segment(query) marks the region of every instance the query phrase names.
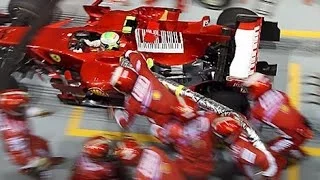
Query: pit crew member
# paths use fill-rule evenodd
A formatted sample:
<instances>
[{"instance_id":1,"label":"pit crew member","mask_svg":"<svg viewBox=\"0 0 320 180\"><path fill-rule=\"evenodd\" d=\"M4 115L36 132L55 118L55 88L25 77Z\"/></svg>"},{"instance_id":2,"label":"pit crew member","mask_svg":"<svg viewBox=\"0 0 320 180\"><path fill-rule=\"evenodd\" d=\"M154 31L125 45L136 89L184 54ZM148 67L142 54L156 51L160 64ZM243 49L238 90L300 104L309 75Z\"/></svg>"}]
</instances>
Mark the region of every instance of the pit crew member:
<instances>
[{"instance_id":1,"label":"pit crew member","mask_svg":"<svg viewBox=\"0 0 320 180\"><path fill-rule=\"evenodd\" d=\"M151 126L151 133L156 137L162 142L166 144L171 143L174 147L178 153L178 158L175 160L178 168L181 170L186 177L194 179L208 179L214 168L213 159L214 140L212 134L210 126L212 121L216 116L215 114L203 111L198 111L197 115L194 119L184 123L178 121L174 121L169 123L163 127L153 124Z\"/></svg>"},{"instance_id":2,"label":"pit crew member","mask_svg":"<svg viewBox=\"0 0 320 180\"><path fill-rule=\"evenodd\" d=\"M293 105L290 101L288 96L283 92L276 90L272 89L272 85L269 79L264 75L260 73L255 73L244 81L244 86L248 88L249 96L254 102L254 103L251 109L251 113L252 119L262 122L270 126L276 128L280 132L280 136L273 140L268 143L272 151L279 154L293 158L296 160L300 160L300 159L305 157L305 154L301 147L306 140L312 139L313 135L312 129L307 121L303 116Z\"/></svg>"},{"instance_id":3,"label":"pit crew member","mask_svg":"<svg viewBox=\"0 0 320 180\"><path fill-rule=\"evenodd\" d=\"M112 154L111 145L111 141L103 136L95 136L85 141L83 147L81 155L77 159L75 165L74 163L73 171L71 176L71 180L93 180L114 179L126 179L126 172L122 169L123 167L120 160Z\"/></svg>"},{"instance_id":4,"label":"pit crew member","mask_svg":"<svg viewBox=\"0 0 320 180\"><path fill-rule=\"evenodd\" d=\"M115 110L115 118L120 126L121 127L126 129L131 125L136 115L140 115L148 117L151 122L161 126L169 122L170 120L175 119L183 121L187 121L195 117L198 107L196 103L185 97L184 98L176 96L172 93L157 79L149 68L148 69L147 61L143 55L134 51L127 51L125 56L129 61L133 68L120 66L115 69L110 81L114 89L126 95L125 106L125 110Z\"/></svg>"},{"instance_id":5,"label":"pit crew member","mask_svg":"<svg viewBox=\"0 0 320 180\"><path fill-rule=\"evenodd\" d=\"M262 150L255 147L253 145L246 137L242 132L242 128L237 120L232 117L219 117L214 119L211 125L213 133L230 149L231 153L236 165L243 174L250 179L256 179L258 174L254 173L254 168L259 168L262 176L268 179L278 179L280 175L280 171L284 165L282 165L286 162L277 162L271 153L267 150Z\"/></svg>"},{"instance_id":6,"label":"pit crew member","mask_svg":"<svg viewBox=\"0 0 320 180\"><path fill-rule=\"evenodd\" d=\"M20 90L18 84L13 77L10 76L10 88L5 88L7 89L0 92L0 98L1 132L3 139L4 144L4 148L8 155L11 162L19 167L20 172L27 175L35 175L38 177L47 177L49 174L49 167L60 164L65 160L61 157L52 157L49 146L47 140L40 137L32 134L26 114L26 108L29 104L29 100L28 93L24 91Z\"/></svg>"}]
</instances>

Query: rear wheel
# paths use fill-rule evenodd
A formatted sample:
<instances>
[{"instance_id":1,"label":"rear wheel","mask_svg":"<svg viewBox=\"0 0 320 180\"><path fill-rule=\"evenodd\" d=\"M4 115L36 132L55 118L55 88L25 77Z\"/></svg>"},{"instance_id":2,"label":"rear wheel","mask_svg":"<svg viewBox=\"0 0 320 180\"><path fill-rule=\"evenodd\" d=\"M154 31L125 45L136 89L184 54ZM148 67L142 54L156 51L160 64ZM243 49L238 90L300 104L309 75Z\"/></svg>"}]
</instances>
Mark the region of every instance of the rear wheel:
<instances>
[{"instance_id":1,"label":"rear wheel","mask_svg":"<svg viewBox=\"0 0 320 180\"><path fill-rule=\"evenodd\" d=\"M208 98L213 99L213 100L230 108L245 115L246 115L249 110L250 106L249 107L249 102L245 93L240 92L240 89L235 87L231 87L227 86L225 82L207 82L196 87L195 91L203 95Z\"/></svg>"},{"instance_id":2,"label":"rear wheel","mask_svg":"<svg viewBox=\"0 0 320 180\"><path fill-rule=\"evenodd\" d=\"M248 15L257 15L256 13L250 10L249 9L236 7L237 8L229 8L224 10L219 16L217 20L217 24L220 25L226 26L232 28L236 28L237 18L237 16L241 14Z\"/></svg>"}]
</instances>

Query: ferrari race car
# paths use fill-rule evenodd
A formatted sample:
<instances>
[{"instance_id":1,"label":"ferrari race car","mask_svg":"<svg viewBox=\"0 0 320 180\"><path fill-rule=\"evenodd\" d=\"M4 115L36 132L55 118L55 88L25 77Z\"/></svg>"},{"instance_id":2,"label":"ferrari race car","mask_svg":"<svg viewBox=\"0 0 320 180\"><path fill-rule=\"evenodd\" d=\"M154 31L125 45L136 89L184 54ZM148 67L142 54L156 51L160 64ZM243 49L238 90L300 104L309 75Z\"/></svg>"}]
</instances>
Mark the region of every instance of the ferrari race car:
<instances>
[{"instance_id":1,"label":"ferrari race car","mask_svg":"<svg viewBox=\"0 0 320 180\"><path fill-rule=\"evenodd\" d=\"M217 82L224 84L227 76L246 77L259 69L266 74L275 75L276 66L257 62L258 51L260 40L279 41L280 32L276 23L264 22L262 17L247 15L253 12L242 8L232 8L223 12L219 17L216 25L211 25L209 16L203 17L201 21L193 22L179 21L180 10L160 7L140 7L130 10L113 10L109 7L99 6L102 0L98 0L91 5L83 6L89 17L85 25L80 27L66 27L73 20L67 19L49 24L40 30L38 34L28 46L25 55L25 65L16 70L25 74L31 70L49 75L52 86L62 92L58 96L61 101L70 104L104 107L113 106L121 106L123 96L112 90L109 84L110 72L119 64L119 60L127 50L136 50L143 53L147 58L152 60L153 64L152 70L166 77L177 81L195 89L211 87ZM0 27L0 52L3 57L10 52L12 47L16 45L28 29L28 22L19 22L25 20L27 15L31 16L30 11L17 11L29 8L31 3L37 0L27 0L31 2L27 8L17 2L16 7L15 15L1 14L3 24L8 22L13 15L15 23ZM100 38L101 34L108 31L116 32L120 37L120 45L118 49L100 51L92 48L83 43L83 39L95 40ZM155 38L151 41L145 38L147 34ZM75 46L82 51L74 51Z\"/></svg>"}]
</instances>

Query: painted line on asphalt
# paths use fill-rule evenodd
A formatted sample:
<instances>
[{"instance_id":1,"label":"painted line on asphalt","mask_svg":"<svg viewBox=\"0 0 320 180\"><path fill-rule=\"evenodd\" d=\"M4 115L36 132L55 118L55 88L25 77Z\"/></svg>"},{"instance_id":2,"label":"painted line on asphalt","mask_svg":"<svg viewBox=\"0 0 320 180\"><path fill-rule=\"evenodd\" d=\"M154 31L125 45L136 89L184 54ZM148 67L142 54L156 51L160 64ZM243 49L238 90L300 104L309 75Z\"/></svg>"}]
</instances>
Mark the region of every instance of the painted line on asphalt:
<instances>
[{"instance_id":1,"label":"painted line on asphalt","mask_svg":"<svg viewBox=\"0 0 320 180\"><path fill-rule=\"evenodd\" d=\"M295 165L294 165L288 168L288 174L287 179L290 180L299 180L300 178L300 169L299 164Z\"/></svg>"},{"instance_id":2,"label":"painted line on asphalt","mask_svg":"<svg viewBox=\"0 0 320 180\"><path fill-rule=\"evenodd\" d=\"M81 127L81 121L83 120L83 116L85 112L85 108L81 107L74 107L69 117L68 121L68 125L65 131L65 134L69 136L82 137L91 137L99 135L104 136L110 139L111 140L120 140L123 136L124 135L129 135L141 142L159 142L156 138L151 135L147 134L137 133L123 133L119 131L107 131L103 130L83 129Z\"/></svg>"},{"instance_id":3,"label":"painted line on asphalt","mask_svg":"<svg viewBox=\"0 0 320 180\"><path fill-rule=\"evenodd\" d=\"M296 63L293 63L289 62L288 67L288 85L287 89L288 95L290 99L292 104L298 109L300 109L300 96L301 84L300 80L301 74L301 68L300 64ZM300 165L298 164L288 168L287 175L287 179L290 180L299 180L300 178Z\"/></svg>"},{"instance_id":4,"label":"painted line on asphalt","mask_svg":"<svg viewBox=\"0 0 320 180\"><path fill-rule=\"evenodd\" d=\"M320 39L320 31L316 31L300 30L280 30L280 35L281 37L290 38L305 38L316 39Z\"/></svg>"}]
</instances>

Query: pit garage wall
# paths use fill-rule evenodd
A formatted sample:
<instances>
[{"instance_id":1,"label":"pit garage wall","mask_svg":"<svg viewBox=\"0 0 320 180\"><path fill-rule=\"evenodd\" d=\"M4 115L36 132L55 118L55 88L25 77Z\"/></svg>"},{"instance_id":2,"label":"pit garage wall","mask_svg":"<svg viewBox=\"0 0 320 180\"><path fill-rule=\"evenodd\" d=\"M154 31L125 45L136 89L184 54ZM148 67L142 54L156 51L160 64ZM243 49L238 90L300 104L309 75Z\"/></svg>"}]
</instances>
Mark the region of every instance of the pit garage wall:
<instances>
[{"instance_id":1,"label":"pit garage wall","mask_svg":"<svg viewBox=\"0 0 320 180\"><path fill-rule=\"evenodd\" d=\"M278 74L274 81L274 85L277 89L288 92L291 96L293 101L310 120L319 131L320 129L319 113L320 106L302 103L303 101L312 99L320 102L320 98L312 97L303 94L312 91L320 94L316 87L303 85L302 83L308 80L305 75L320 73L320 20L320 7L318 3L310 7L302 4L300 0L282 0L275 10L274 16L265 19L270 20L279 21L279 26L282 30L282 38L281 42L275 45L263 44L260 53L260 60L264 60L269 62L278 64ZM34 103L38 105L57 112L55 116L46 118L40 121L34 120L34 128L36 133L51 140L53 151L62 155L74 157L80 149L80 141L73 136L82 137L86 137L96 133L105 133L113 135L118 135L119 129L113 119L106 117L105 110L70 107L71 106L61 105L54 95L55 91L51 89L48 83L34 79L33 81L24 81L30 84L36 84L36 86L30 86L32 95L39 97ZM283 175L283 179L293 180L300 179L320 179L320 174L317 169L320 164L320 149L308 149L316 157L304 162L301 167L293 167ZM188 8L188 13L182 14L181 19L186 20L200 20L203 15L211 15L213 24L221 11L214 11L201 8L198 4L194 4ZM80 4L90 4L92 1L84 0L68 0L61 2L60 6L66 16L86 16ZM141 134L148 134L148 125L143 119L139 119L133 128L135 135L139 135L140 139L148 139L149 137ZM10 178L14 179L15 173L11 166L7 167L7 162L1 159L0 164L5 164L4 168L0 170L0 177L6 179ZM66 165L69 167L64 167L58 170L59 174L55 179L65 179L70 165ZM165 6L174 7L174 0L159 0L158 5ZM111 6L115 8L130 9L138 6L139 0L132 0L133 6L121 7L117 5ZM308 144L309 147L318 147L320 138L317 135L316 139ZM248 0L247 7L254 9L254 0ZM9 0L4 0L0 2L0 9L3 9ZM232 6L242 5L235 0ZM77 17L77 23L83 21L83 18ZM22 179L20 176L15 179ZM312 38L307 40L305 37ZM38 86L39 82L42 86Z\"/></svg>"}]
</instances>

